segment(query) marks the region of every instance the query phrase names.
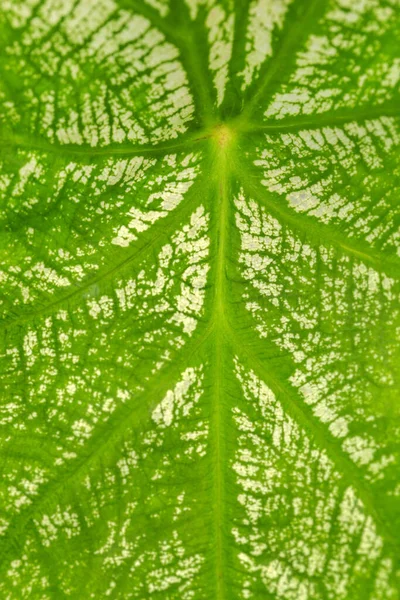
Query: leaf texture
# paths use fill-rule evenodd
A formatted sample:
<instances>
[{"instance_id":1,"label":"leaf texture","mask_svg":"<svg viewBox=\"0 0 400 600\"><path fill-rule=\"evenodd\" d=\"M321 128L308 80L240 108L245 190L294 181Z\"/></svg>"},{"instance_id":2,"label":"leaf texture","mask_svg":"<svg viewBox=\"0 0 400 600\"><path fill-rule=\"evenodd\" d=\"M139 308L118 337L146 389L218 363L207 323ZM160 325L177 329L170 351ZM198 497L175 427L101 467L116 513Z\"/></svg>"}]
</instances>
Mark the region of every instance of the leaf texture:
<instances>
[{"instance_id":1,"label":"leaf texture","mask_svg":"<svg viewBox=\"0 0 400 600\"><path fill-rule=\"evenodd\" d=\"M399 250L400 128L400 0L5 0L0 5L0 425L0 596L6 600L36 599L295 600L398 600L400 596L400 357Z\"/></svg>"}]
</instances>

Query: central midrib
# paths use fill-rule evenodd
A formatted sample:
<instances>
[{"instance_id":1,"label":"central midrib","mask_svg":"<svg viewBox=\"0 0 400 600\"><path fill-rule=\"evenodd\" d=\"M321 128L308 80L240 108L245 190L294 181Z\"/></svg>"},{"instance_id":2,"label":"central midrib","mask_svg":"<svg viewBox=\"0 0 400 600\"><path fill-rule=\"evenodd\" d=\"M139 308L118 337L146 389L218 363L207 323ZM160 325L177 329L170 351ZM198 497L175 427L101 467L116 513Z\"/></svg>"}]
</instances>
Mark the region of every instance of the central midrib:
<instances>
[{"instance_id":1,"label":"central midrib","mask_svg":"<svg viewBox=\"0 0 400 600\"><path fill-rule=\"evenodd\" d=\"M229 135L223 132L218 138L214 139L214 175L216 189L215 200L216 206L215 215L218 232L217 238L213 313L212 317L214 325L213 354L213 363L214 384L212 397L213 401L211 416L211 433L214 446L214 496L213 500L215 535L215 560L216 600L227 600L228 596L226 592L226 579L227 575L225 559L224 539L225 479L224 475L225 455L225 425L227 421L224 411L224 394L225 390L224 379L225 328L224 323L227 302L226 287L226 252L229 200L229 172L228 157Z\"/></svg>"}]
</instances>

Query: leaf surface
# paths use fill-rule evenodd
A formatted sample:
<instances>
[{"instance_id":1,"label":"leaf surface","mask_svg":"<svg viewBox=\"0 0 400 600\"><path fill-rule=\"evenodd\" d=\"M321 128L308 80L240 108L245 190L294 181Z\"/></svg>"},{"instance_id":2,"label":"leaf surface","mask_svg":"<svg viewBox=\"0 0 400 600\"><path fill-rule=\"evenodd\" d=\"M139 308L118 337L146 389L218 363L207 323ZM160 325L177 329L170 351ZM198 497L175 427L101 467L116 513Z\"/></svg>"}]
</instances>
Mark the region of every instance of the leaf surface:
<instances>
[{"instance_id":1,"label":"leaf surface","mask_svg":"<svg viewBox=\"0 0 400 600\"><path fill-rule=\"evenodd\" d=\"M145 599L396 600L400 598L399 224L400 152L400 3L396 0L3 0L0 9L0 375L1 379L0 596L6 599Z\"/></svg>"}]
</instances>

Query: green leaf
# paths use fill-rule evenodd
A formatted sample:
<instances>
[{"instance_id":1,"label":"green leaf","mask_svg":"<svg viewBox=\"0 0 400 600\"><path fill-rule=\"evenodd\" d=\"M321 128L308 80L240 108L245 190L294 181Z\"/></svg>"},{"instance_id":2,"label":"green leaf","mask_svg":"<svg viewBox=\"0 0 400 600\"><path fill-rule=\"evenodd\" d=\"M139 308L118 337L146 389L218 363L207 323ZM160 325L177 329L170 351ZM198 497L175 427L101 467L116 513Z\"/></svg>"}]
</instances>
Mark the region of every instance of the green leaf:
<instances>
[{"instance_id":1,"label":"green leaf","mask_svg":"<svg viewBox=\"0 0 400 600\"><path fill-rule=\"evenodd\" d=\"M400 357L399 252L400 126L400 0L2 0L0 7L0 377L1 381L0 596L6 600L37 599L395 600L400 598Z\"/></svg>"}]
</instances>

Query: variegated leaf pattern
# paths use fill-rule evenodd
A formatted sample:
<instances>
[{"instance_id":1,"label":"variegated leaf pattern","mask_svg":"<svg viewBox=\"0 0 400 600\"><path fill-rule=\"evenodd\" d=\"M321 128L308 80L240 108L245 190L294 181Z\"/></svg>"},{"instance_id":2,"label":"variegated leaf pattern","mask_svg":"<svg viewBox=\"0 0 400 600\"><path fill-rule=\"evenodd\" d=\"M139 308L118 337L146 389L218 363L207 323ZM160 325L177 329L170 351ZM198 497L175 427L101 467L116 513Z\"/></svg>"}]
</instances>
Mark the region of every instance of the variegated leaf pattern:
<instances>
[{"instance_id":1,"label":"variegated leaf pattern","mask_svg":"<svg viewBox=\"0 0 400 600\"><path fill-rule=\"evenodd\" d=\"M6 600L112 599L219 600L398 600L400 596L400 356L399 251L400 129L400 2L395 0L2 0L0 7L0 371L1 375L0 596Z\"/></svg>"}]
</instances>

